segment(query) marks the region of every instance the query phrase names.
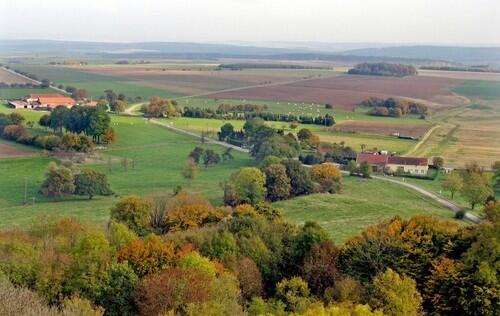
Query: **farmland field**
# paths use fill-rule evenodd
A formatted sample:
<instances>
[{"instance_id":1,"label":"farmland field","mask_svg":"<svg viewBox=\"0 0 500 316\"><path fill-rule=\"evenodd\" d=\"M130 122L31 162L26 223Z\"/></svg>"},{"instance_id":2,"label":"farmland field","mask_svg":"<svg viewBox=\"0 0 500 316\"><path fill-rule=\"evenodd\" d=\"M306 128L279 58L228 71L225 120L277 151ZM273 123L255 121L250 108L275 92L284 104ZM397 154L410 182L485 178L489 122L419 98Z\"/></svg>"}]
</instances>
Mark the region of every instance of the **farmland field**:
<instances>
[{"instance_id":1,"label":"farmland field","mask_svg":"<svg viewBox=\"0 0 500 316\"><path fill-rule=\"evenodd\" d=\"M418 71L420 75L427 76L439 77L456 79L463 80L474 80L495 81L500 81L500 73L478 72L454 71L429 70L424 70L420 69Z\"/></svg>"},{"instance_id":2,"label":"farmland field","mask_svg":"<svg viewBox=\"0 0 500 316\"><path fill-rule=\"evenodd\" d=\"M7 158L22 157L33 156L34 154L38 152L38 150L32 147L7 141L0 139L0 158Z\"/></svg>"},{"instance_id":3,"label":"farmland field","mask_svg":"<svg viewBox=\"0 0 500 316\"><path fill-rule=\"evenodd\" d=\"M13 99L18 99L24 96L28 95L32 93L59 93L58 91L48 88L0 88L0 100L4 99L8 100Z\"/></svg>"},{"instance_id":4,"label":"farmland field","mask_svg":"<svg viewBox=\"0 0 500 316\"><path fill-rule=\"evenodd\" d=\"M449 89L463 82L457 79L417 76L399 78L345 75L328 78L316 79L272 87L259 87L227 92L217 93L210 96L220 98L238 98L272 100L281 100L295 102L329 103L345 109L352 109L363 100L369 97L387 98L391 96L422 100L431 103L444 100L451 104L463 104L464 100L454 95Z\"/></svg>"},{"instance_id":5,"label":"farmland field","mask_svg":"<svg viewBox=\"0 0 500 316\"><path fill-rule=\"evenodd\" d=\"M406 218L419 214L433 215L446 218L452 218L452 212L433 201L409 189L384 181L371 179L367 180L350 177L344 177L344 191L340 194L326 194L312 195L275 203L275 205L284 209L285 217L296 223L302 224L307 221L315 221L325 228L336 242L343 242L349 237L362 231L366 226L397 215Z\"/></svg>"},{"instance_id":6,"label":"farmland field","mask_svg":"<svg viewBox=\"0 0 500 316\"><path fill-rule=\"evenodd\" d=\"M32 80L27 79L21 76L15 74L3 68L0 68L0 82L3 83L9 84L16 83L23 83L21 84L28 83L34 83L34 81Z\"/></svg>"}]
</instances>

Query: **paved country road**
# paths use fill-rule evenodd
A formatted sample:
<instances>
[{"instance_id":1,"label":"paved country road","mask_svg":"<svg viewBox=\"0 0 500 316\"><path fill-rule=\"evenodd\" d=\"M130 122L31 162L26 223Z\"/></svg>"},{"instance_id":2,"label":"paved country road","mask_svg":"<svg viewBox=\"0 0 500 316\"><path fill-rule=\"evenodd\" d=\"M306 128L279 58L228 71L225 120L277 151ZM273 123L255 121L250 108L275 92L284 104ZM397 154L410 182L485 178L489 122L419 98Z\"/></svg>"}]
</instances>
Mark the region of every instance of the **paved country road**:
<instances>
[{"instance_id":1,"label":"paved country road","mask_svg":"<svg viewBox=\"0 0 500 316\"><path fill-rule=\"evenodd\" d=\"M450 209L455 213L463 209L447 200L442 198L437 195L422 188L416 185L411 184L406 182L382 176L372 176L372 178L384 181L395 183L412 189L434 200L444 206ZM469 220L475 223L481 223L482 219L472 213L466 212L464 217Z\"/></svg>"}]
</instances>

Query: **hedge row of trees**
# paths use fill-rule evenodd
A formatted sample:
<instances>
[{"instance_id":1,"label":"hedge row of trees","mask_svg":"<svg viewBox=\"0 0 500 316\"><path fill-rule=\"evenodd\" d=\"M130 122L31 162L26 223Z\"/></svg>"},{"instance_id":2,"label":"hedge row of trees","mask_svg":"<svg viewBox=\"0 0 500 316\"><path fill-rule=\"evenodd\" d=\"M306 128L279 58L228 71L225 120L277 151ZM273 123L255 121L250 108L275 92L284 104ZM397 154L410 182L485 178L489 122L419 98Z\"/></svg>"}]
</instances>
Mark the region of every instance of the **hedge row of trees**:
<instances>
[{"instance_id":1,"label":"hedge row of trees","mask_svg":"<svg viewBox=\"0 0 500 316\"><path fill-rule=\"evenodd\" d=\"M56 132L63 133L63 129L76 134L82 134L92 137L93 143L112 143L115 139L114 129L109 125L111 120L107 110L107 105L99 104L95 107L75 105L70 109L64 106L58 106L48 114L43 115L39 120L39 125L45 127L53 129Z\"/></svg>"},{"instance_id":2,"label":"hedge row of trees","mask_svg":"<svg viewBox=\"0 0 500 316\"><path fill-rule=\"evenodd\" d=\"M356 65L352 68L348 70L348 74L361 75L391 76L401 77L406 76L417 75L417 70L414 66L410 65L401 64L381 63L361 63Z\"/></svg>"},{"instance_id":3,"label":"hedge row of trees","mask_svg":"<svg viewBox=\"0 0 500 316\"><path fill-rule=\"evenodd\" d=\"M333 116L326 114L323 116L300 116L291 114L264 112L233 111L225 112L206 108L192 107L184 107L182 114L183 117L199 118L228 119L247 120L255 118L260 118L266 121L296 122L303 124L312 124L328 126L332 126L335 124L335 120Z\"/></svg>"},{"instance_id":4,"label":"hedge row of trees","mask_svg":"<svg viewBox=\"0 0 500 316\"><path fill-rule=\"evenodd\" d=\"M77 134L70 132L66 132L61 135L51 134L41 134L32 136L28 133L28 129L24 125L25 118L18 113L5 114L0 113L0 134L3 138L21 143L27 145L35 146L47 150L53 150L57 149L67 151L90 152L94 149L94 144L91 137L82 134Z\"/></svg>"},{"instance_id":5,"label":"hedge row of trees","mask_svg":"<svg viewBox=\"0 0 500 316\"><path fill-rule=\"evenodd\" d=\"M387 116L400 117L409 114L414 114L423 116L427 115L428 107L425 105L417 102L405 100L396 99L392 98L383 99L374 97L369 98L364 100L358 105L365 107L370 107L374 108L367 113L375 116Z\"/></svg>"},{"instance_id":6,"label":"hedge row of trees","mask_svg":"<svg viewBox=\"0 0 500 316\"><path fill-rule=\"evenodd\" d=\"M145 198L134 196L124 197L111 209L111 221L104 229L71 219L37 218L27 230L14 230L0 234L0 313L9 315L32 308L65 310L70 302L78 299L77 307L86 311L74 315L248 315L389 315L473 315L496 316L500 306L500 281L498 265L498 232L500 228L500 204L492 202L484 209L486 220L480 225L460 225L455 222L423 216L405 220L397 217L369 227L341 245L336 245L319 225L308 221L301 227L283 220L282 210L264 203L238 205L234 207L213 207L202 195L181 191L175 195L163 194ZM18 296L8 294L15 291L22 291L35 300L32 304Z\"/></svg>"},{"instance_id":7,"label":"hedge row of trees","mask_svg":"<svg viewBox=\"0 0 500 316\"><path fill-rule=\"evenodd\" d=\"M41 88L41 85L34 83L29 82L25 83L10 83L0 82L0 88Z\"/></svg>"}]
</instances>

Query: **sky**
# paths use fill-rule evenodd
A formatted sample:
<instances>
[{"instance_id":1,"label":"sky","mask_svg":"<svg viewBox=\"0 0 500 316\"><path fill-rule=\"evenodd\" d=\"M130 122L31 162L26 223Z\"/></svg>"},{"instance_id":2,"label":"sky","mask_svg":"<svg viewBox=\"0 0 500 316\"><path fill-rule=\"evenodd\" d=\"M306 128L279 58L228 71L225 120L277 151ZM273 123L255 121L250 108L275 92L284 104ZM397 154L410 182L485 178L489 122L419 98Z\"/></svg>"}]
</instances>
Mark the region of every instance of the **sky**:
<instances>
[{"instance_id":1,"label":"sky","mask_svg":"<svg viewBox=\"0 0 500 316\"><path fill-rule=\"evenodd\" d=\"M500 45L500 0L175 0L0 0L0 39L45 39L122 42L149 41L206 42L246 41L253 42L279 41L399 43L446 44L489 44Z\"/></svg>"}]
</instances>

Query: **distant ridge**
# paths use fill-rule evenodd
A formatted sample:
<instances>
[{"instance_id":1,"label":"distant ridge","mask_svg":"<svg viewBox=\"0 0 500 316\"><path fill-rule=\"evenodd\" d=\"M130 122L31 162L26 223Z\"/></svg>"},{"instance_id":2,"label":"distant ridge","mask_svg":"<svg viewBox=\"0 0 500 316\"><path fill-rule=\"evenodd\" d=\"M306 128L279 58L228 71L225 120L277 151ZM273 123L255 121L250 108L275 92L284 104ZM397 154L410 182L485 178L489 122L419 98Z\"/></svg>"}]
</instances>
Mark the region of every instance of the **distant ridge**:
<instances>
[{"instance_id":1,"label":"distant ridge","mask_svg":"<svg viewBox=\"0 0 500 316\"><path fill-rule=\"evenodd\" d=\"M400 58L417 58L435 60L444 60L452 62L477 63L496 62L500 62L500 47L476 47L454 46L443 46L421 45L417 45L415 46L403 46L376 48L366 48L343 51L341 54L345 55L382 57L391 58L395 57Z\"/></svg>"}]
</instances>

